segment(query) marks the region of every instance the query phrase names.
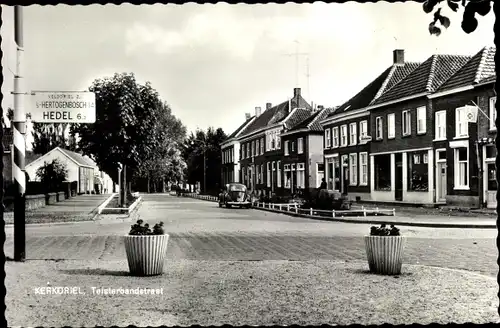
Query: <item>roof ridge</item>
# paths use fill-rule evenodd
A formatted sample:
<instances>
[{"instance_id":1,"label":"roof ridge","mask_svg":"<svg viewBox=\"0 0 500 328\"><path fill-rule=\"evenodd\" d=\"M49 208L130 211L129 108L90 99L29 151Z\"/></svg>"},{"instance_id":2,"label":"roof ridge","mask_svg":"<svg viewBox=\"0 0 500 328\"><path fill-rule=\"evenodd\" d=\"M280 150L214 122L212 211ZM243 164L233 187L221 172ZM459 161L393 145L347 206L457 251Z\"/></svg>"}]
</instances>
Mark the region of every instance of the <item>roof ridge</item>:
<instances>
[{"instance_id":1,"label":"roof ridge","mask_svg":"<svg viewBox=\"0 0 500 328\"><path fill-rule=\"evenodd\" d=\"M393 75L397 68L396 69L396 65L393 64L386 78L370 103L371 103L381 96L383 93L383 89L384 91L386 87Z\"/></svg>"},{"instance_id":2,"label":"roof ridge","mask_svg":"<svg viewBox=\"0 0 500 328\"><path fill-rule=\"evenodd\" d=\"M481 57L481 59L479 63L473 83L478 83L479 81L485 65L490 49L489 50L486 46L479 52L482 52Z\"/></svg>"},{"instance_id":3,"label":"roof ridge","mask_svg":"<svg viewBox=\"0 0 500 328\"><path fill-rule=\"evenodd\" d=\"M438 55L435 54L431 56L432 60L430 69L426 86L426 91L431 91L432 82L433 82L435 75L436 66L437 66Z\"/></svg>"}]
</instances>

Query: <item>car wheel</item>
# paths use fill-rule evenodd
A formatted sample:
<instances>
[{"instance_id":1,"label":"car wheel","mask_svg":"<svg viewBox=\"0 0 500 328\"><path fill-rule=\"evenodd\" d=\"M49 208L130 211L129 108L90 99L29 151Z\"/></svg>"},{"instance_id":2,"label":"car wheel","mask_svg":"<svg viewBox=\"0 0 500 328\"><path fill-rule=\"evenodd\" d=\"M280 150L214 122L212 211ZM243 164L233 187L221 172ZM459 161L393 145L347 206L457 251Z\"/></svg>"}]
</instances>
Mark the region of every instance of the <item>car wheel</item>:
<instances>
[{"instance_id":1,"label":"car wheel","mask_svg":"<svg viewBox=\"0 0 500 328\"><path fill-rule=\"evenodd\" d=\"M222 203L220 201L218 204L219 208L223 207L222 206Z\"/></svg>"},{"instance_id":2,"label":"car wheel","mask_svg":"<svg viewBox=\"0 0 500 328\"><path fill-rule=\"evenodd\" d=\"M230 207L232 206L226 203L226 207L228 208L232 208Z\"/></svg>"}]
</instances>

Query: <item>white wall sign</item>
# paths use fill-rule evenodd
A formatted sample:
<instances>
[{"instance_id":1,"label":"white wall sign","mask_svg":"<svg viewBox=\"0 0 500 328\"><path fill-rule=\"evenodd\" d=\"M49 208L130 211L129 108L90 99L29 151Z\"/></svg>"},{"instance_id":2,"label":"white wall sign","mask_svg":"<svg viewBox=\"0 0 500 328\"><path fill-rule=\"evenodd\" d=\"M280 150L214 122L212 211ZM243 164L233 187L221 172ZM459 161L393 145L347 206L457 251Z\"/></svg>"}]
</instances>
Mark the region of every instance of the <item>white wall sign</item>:
<instances>
[{"instance_id":1,"label":"white wall sign","mask_svg":"<svg viewBox=\"0 0 500 328\"><path fill-rule=\"evenodd\" d=\"M75 92L53 91L37 91L31 93L32 107L26 111L31 113L31 118L33 122L42 123L95 123L96 117L95 94L92 92Z\"/></svg>"}]
</instances>

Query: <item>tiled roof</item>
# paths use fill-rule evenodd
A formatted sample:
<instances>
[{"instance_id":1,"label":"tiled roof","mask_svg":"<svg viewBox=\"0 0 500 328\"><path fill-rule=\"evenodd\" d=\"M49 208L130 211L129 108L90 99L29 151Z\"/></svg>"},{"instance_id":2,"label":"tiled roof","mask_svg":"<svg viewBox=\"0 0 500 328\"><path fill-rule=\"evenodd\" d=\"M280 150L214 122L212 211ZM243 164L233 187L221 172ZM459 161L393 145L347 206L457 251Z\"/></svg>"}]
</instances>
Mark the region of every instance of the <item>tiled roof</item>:
<instances>
[{"instance_id":1,"label":"tiled roof","mask_svg":"<svg viewBox=\"0 0 500 328\"><path fill-rule=\"evenodd\" d=\"M312 109L298 108L292 114L284 123L285 123L287 128L289 129L293 129L303 121L309 117L310 117L312 113Z\"/></svg>"},{"instance_id":2,"label":"tiled roof","mask_svg":"<svg viewBox=\"0 0 500 328\"><path fill-rule=\"evenodd\" d=\"M91 159L87 158L80 154L75 152L64 149L59 147L60 150L68 156L74 160L81 166L97 167L96 166L96 165Z\"/></svg>"},{"instance_id":3,"label":"tiled roof","mask_svg":"<svg viewBox=\"0 0 500 328\"><path fill-rule=\"evenodd\" d=\"M466 64L471 57L470 56L452 55L433 55L398 83L396 84L377 99L371 103L374 104L379 104L407 97L417 94L427 92L433 92L444 82Z\"/></svg>"},{"instance_id":4,"label":"tiled roof","mask_svg":"<svg viewBox=\"0 0 500 328\"><path fill-rule=\"evenodd\" d=\"M388 68L357 94L352 98L338 108L338 110L328 115L329 116L339 113L357 109L363 108L369 105L377 98L407 76L418 67L421 63L408 62L403 65L393 65Z\"/></svg>"},{"instance_id":5,"label":"tiled roof","mask_svg":"<svg viewBox=\"0 0 500 328\"><path fill-rule=\"evenodd\" d=\"M485 80L489 78L496 77L495 70L495 64L494 57L496 52L494 47L490 48L486 47L482 49L475 55L461 68L442 85L437 91L439 92L453 89L468 86Z\"/></svg>"},{"instance_id":6,"label":"tiled roof","mask_svg":"<svg viewBox=\"0 0 500 328\"><path fill-rule=\"evenodd\" d=\"M251 123L248 126L241 134L242 136L250 134L256 131L269 125L275 124L280 122L287 117L290 113L290 102L292 108L306 108L310 110L311 106L299 95L298 99L294 97L289 101L285 101L280 104L265 110L264 112ZM293 114L285 123L291 122L297 124L293 122L297 116L302 114Z\"/></svg>"},{"instance_id":7,"label":"tiled roof","mask_svg":"<svg viewBox=\"0 0 500 328\"><path fill-rule=\"evenodd\" d=\"M326 117L331 113L335 111L338 107L333 107L335 108L325 108L317 111L308 117L297 125L292 129L290 131L300 130L303 129L307 129L311 131L323 131L323 129L320 123L319 122Z\"/></svg>"},{"instance_id":8,"label":"tiled roof","mask_svg":"<svg viewBox=\"0 0 500 328\"><path fill-rule=\"evenodd\" d=\"M251 120L255 117L253 116L252 116L241 125L232 133L228 136L226 140L227 140L234 138Z\"/></svg>"}]
</instances>

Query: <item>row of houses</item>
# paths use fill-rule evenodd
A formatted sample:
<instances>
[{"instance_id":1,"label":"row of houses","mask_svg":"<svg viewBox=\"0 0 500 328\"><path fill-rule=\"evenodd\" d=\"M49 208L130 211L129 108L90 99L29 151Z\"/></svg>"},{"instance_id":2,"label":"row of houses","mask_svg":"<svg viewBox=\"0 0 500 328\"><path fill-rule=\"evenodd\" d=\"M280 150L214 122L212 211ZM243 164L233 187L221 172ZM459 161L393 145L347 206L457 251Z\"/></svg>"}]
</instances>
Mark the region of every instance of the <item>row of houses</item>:
<instances>
[{"instance_id":1,"label":"row of houses","mask_svg":"<svg viewBox=\"0 0 500 328\"><path fill-rule=\"evenodd\" d=\"M404 50L394 50L393 64L341 106L331 108L313 107L302 98L299 88L294 89L294 97L274 107L268 103L263 113L258 106L253 116L247 115L244 123L221 145L223 162L222 183L242 182L252 190L269 195L289 195L301 190L307 191L318 187L324 177L328 189L345 193L353 200L379 202L446 205L468 207L496 207L496 137L495 48L485 47L473 56L451 55L433 55L421 63L405 61Z\"/></svg>"}]
</instances>

